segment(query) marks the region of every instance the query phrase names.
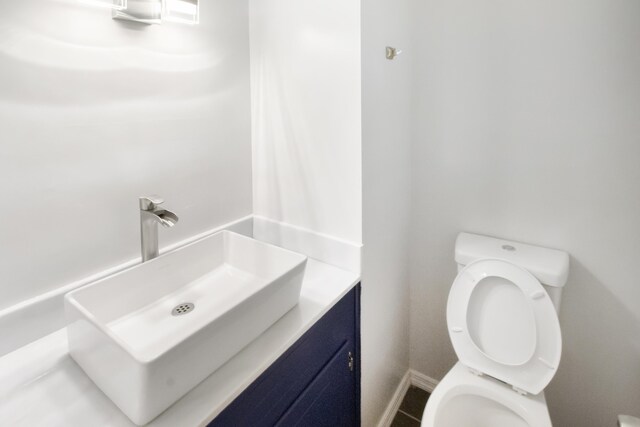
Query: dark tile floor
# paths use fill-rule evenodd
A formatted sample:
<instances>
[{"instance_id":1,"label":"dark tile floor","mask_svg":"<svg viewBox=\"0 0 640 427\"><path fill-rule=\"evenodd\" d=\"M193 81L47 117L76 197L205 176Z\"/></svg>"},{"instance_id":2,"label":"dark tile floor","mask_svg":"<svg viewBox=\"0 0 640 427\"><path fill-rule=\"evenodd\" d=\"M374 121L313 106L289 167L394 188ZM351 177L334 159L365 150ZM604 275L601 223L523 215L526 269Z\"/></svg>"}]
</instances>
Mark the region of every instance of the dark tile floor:
<instances>
[{"instance_id":1,"label":"dark tile floor","mask_svg":"<svg viewBox=\"0 0 640 427\"><path fill-rule=\"evenodd\" d=\"M390 427L420 427L420 423L425 406L429 397L429 393L419 388L412 386L410 386Z\"/></svg>"}]
</instances>

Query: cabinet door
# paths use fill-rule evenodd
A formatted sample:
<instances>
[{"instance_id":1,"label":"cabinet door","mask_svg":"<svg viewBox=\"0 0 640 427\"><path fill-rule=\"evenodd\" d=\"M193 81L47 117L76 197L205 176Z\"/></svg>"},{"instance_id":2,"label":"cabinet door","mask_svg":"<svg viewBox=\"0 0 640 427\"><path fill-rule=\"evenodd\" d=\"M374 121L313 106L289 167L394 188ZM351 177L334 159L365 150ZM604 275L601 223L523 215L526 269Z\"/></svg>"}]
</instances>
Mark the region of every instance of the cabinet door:
<instances>
[{"instance_id":1,"label":"cabinet door","mask_svg":"<svg viewBox=\"0 0 640 427\"><path fill-rule=\"evenodd\" d=\"M345 342L343 346L338 350L329 362L293 404L276 425L280 427L298 426L311 427L355 427L357 422L356 417L356 394L355 367L353 357L355 349L353 342Z\"/></svg>"},{"instance_id":2,"label":"cabinet door","mask_svg":"<svg viewBox=\"0 0 640 427\"><path fill-rule=\"evenodd\" d=\"M279 423L283 426L298 422L295 417L308 417L313 412L301 411L304 404L312 404L337 405L331 411L347 412L352 415L345 416L340 419L351 420L359 416L358 401L359 361L357 355L357 344L359 320L359 286L346 295L269 368L215 419L210 423L208 427L271 427ZM316 425L350 426L356 425L358 421L344 421L348 424L307 424L311 426ZM322 400L305 398L312 387L317 397L322 394ZM353 358L353 371L349 366L349 351ZM336 397L336 402L327 401L332 397ZM326 385L327 378L331 382L330 386ZM327 395L332 391L336 396ZM338 395L344 396L337 400ZM332 419L338 419L332 414Z\"/></svg>"}]
</instances>

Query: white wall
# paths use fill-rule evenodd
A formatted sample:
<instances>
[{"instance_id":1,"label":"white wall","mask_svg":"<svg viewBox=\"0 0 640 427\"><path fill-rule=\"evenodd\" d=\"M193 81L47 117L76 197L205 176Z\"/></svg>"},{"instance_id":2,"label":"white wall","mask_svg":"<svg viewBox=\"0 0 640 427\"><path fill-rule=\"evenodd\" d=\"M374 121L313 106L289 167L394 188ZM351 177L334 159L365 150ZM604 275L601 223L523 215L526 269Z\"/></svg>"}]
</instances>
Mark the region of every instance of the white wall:
<instances>
[{"instance_id":1,"label":"white wall","mask_svg":"<svg viewBox=\"0 0 640 427\"><path fill-rule=\"evenodd\" d=\"M441 1L424 0L414 25L420 30L418 137L414 152L415 235L413 240L411 366L435 378L441 378L456 360L447 335L445 320L446 297L455 274L453 250L456 233L463 230L564 249L572 255L571 276L564 293L560 316L564 344L562 364L546 393L555 426L612 427L618 413L640 414L640 284L636 270L640 253L640 5L637 0L581 0L530 2L475 0Z\"/></svg>"},{"instance_id":2,"label":"white wall","mask_svg":"<svg viewBox=\"0 0 640 427\"><path fill-rule=\"evenodd\" d=\"M373 426L377 424L409 366L409 263L411 172L411 146L413 123L412 105L414 57L411 24L414 0L373 0L362 3L362 128L363 196L362 323L362 426ZM394 61L385 59L385 46L393 46L403 50L403 54Z\"/></svg>"},{"instance_id":3,"label":"white wall","mask_svg":"<svg viewBox=\"0 0 640 427\"><path fill-rule=\"evenodd\" d=\"M256 215L356 243L361 243L361 148L360 101L360 2L355 0L314 1L310 0L250 0L252 113L254 209Z\"/></svg>"},{"instance_id":4,"label":"white wall","mask_svg":"<svg viewBox=\"0 0 640 427\"><path fill-rule=\"evenodd\" d=\"M411 68L410 58L388 63L384 57L385 42L409 49L410 0L363 2L361 13L359 1L252 0L250 4L254 171L254 207L256 215L284 223L284 227L258 219L256 234L291 246L301 247L285 235L287 230L303 236L306 231L286 229L290 225L357 244L364 242L362 254L362 417L364 427L376 425L409 365L409 320L408 239L410 194ZM364 93L360 98L360 79ZM362 40L359 32L362 18ZM279 239L272 235L282 233Z\"/></svg>"},{"instance_id":5,"label":"white wall","mask_svg":"<svg viewBox=\"0 0 640 427\"><path fill-rule=\"evenodd\" d=\"M246 2L234 0L201 1L201 24L193 27L175 24L144 26L113 21L109 11L84 5L74 0L0 1L0 187L2 218L0 225L0 310L140 255L137 196L155 192L165 197L167 207L180 215L180 223L172 230L160 230L163 246L252 213L248 15Z\"/></svg>"}]
</instances>

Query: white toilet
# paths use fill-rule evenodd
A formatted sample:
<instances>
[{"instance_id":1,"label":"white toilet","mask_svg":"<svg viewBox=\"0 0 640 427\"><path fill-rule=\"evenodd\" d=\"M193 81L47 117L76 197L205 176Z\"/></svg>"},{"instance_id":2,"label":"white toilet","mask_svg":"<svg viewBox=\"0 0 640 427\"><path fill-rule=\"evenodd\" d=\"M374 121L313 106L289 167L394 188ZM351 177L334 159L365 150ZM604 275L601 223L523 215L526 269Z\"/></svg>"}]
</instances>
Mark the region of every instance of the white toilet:
<instances>
[{"instance_id":1,"label":"white toilet","mask_svg":"<svg viewBox=\"0 0 640 427\"><path fill-rule=\"evenodd\" d=\"M562 345L561 332L557 315L562 289L566 282L569 270L569 256L565 252L461 232L457 238L455 256L460 270L451 288L447 305L447 322L450 338L459 360L438 385L429 398L422 420L422 427L551 427L551 422L543 390L554 377L560 361Z\"/></svg>"}]
</instances>

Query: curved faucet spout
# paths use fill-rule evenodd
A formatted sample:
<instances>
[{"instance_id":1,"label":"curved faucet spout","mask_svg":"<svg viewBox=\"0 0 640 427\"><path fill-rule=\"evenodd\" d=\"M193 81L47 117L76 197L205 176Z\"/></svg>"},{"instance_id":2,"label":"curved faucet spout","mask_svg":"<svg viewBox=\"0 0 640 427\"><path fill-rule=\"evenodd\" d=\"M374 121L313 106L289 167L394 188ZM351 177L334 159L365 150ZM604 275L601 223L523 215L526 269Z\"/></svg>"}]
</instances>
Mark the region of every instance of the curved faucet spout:
<instances>
[{"instance_id":1,"label":"curved faucet spout","mask_svg":"<svg viewBox=\"0 0 640 427\"><path fill-rule=\"evenodd\" d=\"M154 215L157 219L159 223L165 227L170 228L174 226L178 223L179 219L176 214L168 210L159 210L155 212L154 211Z\"/></svg>"},{"instance_id":2,"label":"curved faucet spout","mask_svg":"<svg viewBox=\"0 0 640 427\"><path fill-rule=\"evenodd\" d=\"M157 225L161 224L165 227L170 228L178 223L178 216L174 213L159 206L164 202L160 196L147 196L139 198L140 206L141 249L143 262L153 259L159 255L158 235L158 229Z\"/></svg>"}]
</instances>

